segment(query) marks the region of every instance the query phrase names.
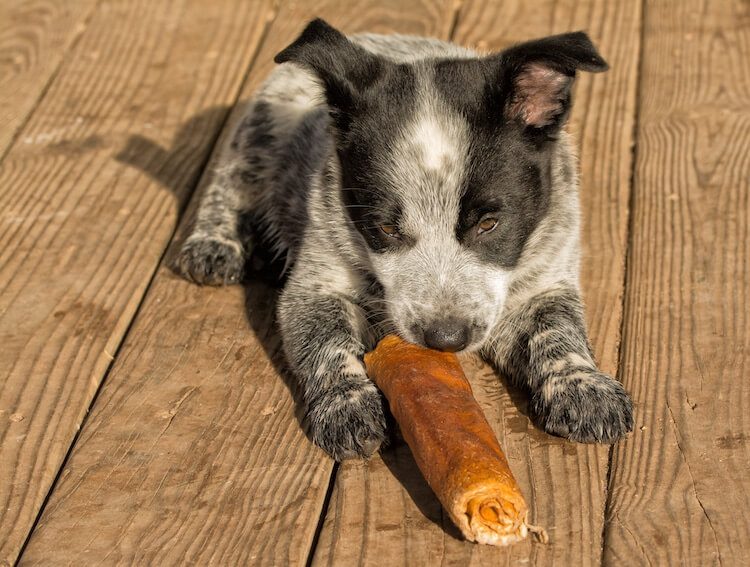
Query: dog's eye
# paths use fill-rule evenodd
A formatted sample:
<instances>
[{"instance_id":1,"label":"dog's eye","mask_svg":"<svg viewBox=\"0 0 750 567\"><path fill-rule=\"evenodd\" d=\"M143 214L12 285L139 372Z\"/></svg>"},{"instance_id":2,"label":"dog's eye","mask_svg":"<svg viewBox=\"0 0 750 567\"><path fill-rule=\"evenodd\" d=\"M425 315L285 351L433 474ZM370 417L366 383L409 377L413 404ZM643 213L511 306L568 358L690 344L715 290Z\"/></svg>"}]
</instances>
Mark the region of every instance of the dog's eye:
<instances>
[{"instance_id":1,"label":"dog's eye","mask_svg":"<svg viewBox=\"0 0 750 567\"><path fill-rule=\"evenodd\" d=\"M487 217L478 223L477 228L477 233L481 235L490 232L495 229L498 224L498 219L493 217Z\"/></svg>"},{"instance_id":2,"label":"dog's eye","mask_svg":"<svg viewBox=\"0 0 750 567\"><path fill-rule=\"evenodd\" d=\"M401 238L401 235L396 227L392 225L380 225L379 227L382 232L388 236L392 238Z\"/></svg>"}]
</instances>

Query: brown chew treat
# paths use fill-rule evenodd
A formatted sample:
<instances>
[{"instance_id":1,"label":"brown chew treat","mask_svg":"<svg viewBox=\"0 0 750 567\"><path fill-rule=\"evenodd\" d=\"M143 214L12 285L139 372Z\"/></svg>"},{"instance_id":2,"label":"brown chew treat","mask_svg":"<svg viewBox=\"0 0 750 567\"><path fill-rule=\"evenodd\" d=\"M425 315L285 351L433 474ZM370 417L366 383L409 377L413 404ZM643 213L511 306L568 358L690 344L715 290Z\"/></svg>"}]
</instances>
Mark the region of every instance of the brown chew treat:
<instances>
[{"instance_id":1,"label":"brown chew treat","mask_svg":"<svg viewBox=\"0 0 750 567\"><path fill-rule=\"evenodd\" d=\"M403 341L392 335L382 340L375 350L364 357L368 373L389 400L391 410L422 473L452 519L468 540L493 545L505 545L524 539L529 531L540 531L527 523L528 508L496 438L472 394L471 389L455 354L429 350Z\"/></svg>"}]
</instances>

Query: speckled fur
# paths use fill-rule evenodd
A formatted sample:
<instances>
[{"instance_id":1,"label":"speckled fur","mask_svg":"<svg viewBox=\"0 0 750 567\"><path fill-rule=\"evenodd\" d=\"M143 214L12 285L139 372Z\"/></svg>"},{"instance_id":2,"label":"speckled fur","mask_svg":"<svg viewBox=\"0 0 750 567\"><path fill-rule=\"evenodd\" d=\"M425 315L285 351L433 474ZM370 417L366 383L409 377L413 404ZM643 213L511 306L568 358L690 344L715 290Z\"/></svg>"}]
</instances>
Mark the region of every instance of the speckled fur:
<instances>
[{"instance_id":1,"label":"speckled fur","mask_svg":"<svg viewBox=\"0 0 750 567\"><path fill-rule=\"evenodd\" d=\"M360 35L350 39L368 52L393 62L408 63L408 80L413 81L412 98L397 121L386 151L370 156L368 166L400 197L400 222L414 243L380 254L369 248L347 202L338 143L320 77L303 62L278 65L252 101L229 143L199 208L193 231L185 241L177 265L184 275L201 284L238 283L253 245L268 246L276 255L285 257L290 274L279 304L278 318L287 359L300 382L314 441L336 459L371 455L386 437L382 398L365 373L361 357L386 333L394 331L415 342L422 342L421 329L437 317L449 314L472 328L468 349L480 350L491 362L531 392L533 408L547 431L578 441L613 442L632 429L631 402L619 383L596 369L586 335L578 284L579 216L575 163L567 136L561 131L549 151L549 194L539 204L540 218L527 221L530 231L517 247L481 253L456 237L455 229L470 168L466 159L475 136L461 115L446 102L436 86L435 60L476 59L476 53L438 40L398 36ZM520 117L552 116L547 105L524 110L525 99L516 98L508 107Z\"/></svg>"}]
</instances>

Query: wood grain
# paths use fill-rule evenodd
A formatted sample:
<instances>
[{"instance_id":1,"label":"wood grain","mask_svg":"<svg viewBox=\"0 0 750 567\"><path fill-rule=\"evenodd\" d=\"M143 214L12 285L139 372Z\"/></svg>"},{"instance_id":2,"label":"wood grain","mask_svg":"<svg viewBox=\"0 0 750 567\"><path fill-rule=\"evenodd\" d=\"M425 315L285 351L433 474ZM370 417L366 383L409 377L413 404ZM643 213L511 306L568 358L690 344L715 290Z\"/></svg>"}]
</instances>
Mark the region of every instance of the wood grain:
<instances>
[{"instance_id":1,"label":"wood grain","mask_svg":"<svg viewBox=\"0 0 750 567\"><path fill-rule=\"evenodd\" d=\"M97 0L78 0L74 2L56 2L52 0L5 0L0 5L0 156L4 155L18 131L23 125L52 78L58 70L68 49L82 33L91 14L97 4Z\"/></svg>"},{"instance_id":2,"label":"wood grain","mask_svg":"<svg viewBox=\"0 0 750 567\"><path fill-rule=\"evenodd\" d=\"M281 366L279 339L273 326L275 292L259 282L243 288L212 289L196 287L175 277L165 266L160 269L134 323L22 559L22 564L65 562L165 564L272 565L305 565L310 552L334 463L306 439L294 401L292 382ZM282 4L249 75L245 92L248 96L271 69L273 55L297 36L307 21L318 14L348 32L364 30L397 31L433 35L449 29L452 4L428 1L410 3L372 1L352 4L344 2Z\"/></svg>"},{"instance_id":3,"label":"wood grain","mask_svg":"<svg viewBox=\"0 0 750 567\"><path fill-rule=\"evenodd\" d=\"M750 6L745 2L725 2L649 0L646 6L633 217L626 298L623 371L624 380L638 401L636 434L629 442L617 448L613 460L604 560L609 565L747 565L750 548L750 368L750 201Z\"/></svg>"},{"instance_id":4,"label":"wood grain","mask_svg":"<svg viewBox=\"0 0 750 567\"><path fill-rule=\"evenodd\" d=\"M600 564L606 490L608 447L576 445L547 435L535 428L527 418L525 397L502 384L490 368L473 358L464 358L464 366L479 401L498 436L531 507L532 521L548 528L551 540L547 547L528 541L505 550L462 542L417 470L407 447L402 444L367 463L347 463L341 466L315 557L314 565L482 565L486 564L591 565ZM586 29L612 66L606 75L580 77L570 130L579 138L581 154L584 257L581 277L587 306L587 319L594 348L603 369L616 374L618 364L627 225L641 17L639 3L590 0L583 2L502 2L470 1L463 4L454 36L457 42L485 49L499 49L511 43L562 31Z\"/></svg>"},{"instance_id":5,"label":"wood grain","mask_svg":"<svg viewBox=\"0 0 750 567\"><path fill-rule=\"evenodd\" d=\"M31 527L174 230L179 211L195 183L225 112L222 107L236 100L244 72L256 50L264 28L267 4L224 1L208 4L199 1L143 2L103 2L0 167L0 344L0 534L0 562L13 563ZM144 133L164 142L181 135L169 160L153 164L159 175L150 177L123 162L122 150ZM127 151L146 162L163 157L153 147L138 143ZM202 112L203 119L179 131L187 118Z\"/></svg>"}]
</instances>

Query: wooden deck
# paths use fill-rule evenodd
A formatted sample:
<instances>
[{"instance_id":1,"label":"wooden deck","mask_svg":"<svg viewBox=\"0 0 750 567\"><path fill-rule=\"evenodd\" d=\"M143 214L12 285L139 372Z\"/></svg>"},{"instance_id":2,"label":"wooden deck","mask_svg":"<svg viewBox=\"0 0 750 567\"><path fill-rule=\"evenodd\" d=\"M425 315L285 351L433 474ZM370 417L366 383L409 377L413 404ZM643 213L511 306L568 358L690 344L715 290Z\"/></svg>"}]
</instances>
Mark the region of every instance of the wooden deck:
<instances>
[{"instance_id":1,"label":"wooden deck","mask_svg":"<svg viewBox=\"0 0 750 567\"><path fill-rule=\"evenodd\" d=\"M750 549L750 6L744 0L368 0L220 0L0 0L0 564L374 565L747 565ZM537 522L550 530L550 544L526 542L504 550L462 542L418 472L407 448L400 445L371 460L336 466L306 438L272 321L277 290L261 282L225 289L199 288L178 278L167 268L215 150L236 116L237 103L251 94L272 67L272 57L316 15L351 33L365 30L432 35L487 49L551 33L585 28L612 66L608 74L580 77L571 129L580 142L585 252L583 279L592 340L601 366L624 382L636 403L636 431L615 447L572 444L537 430L527 418L526 400L475 358L463 358L476 392L508 455Z\"/></svg>"}]
</instances>

